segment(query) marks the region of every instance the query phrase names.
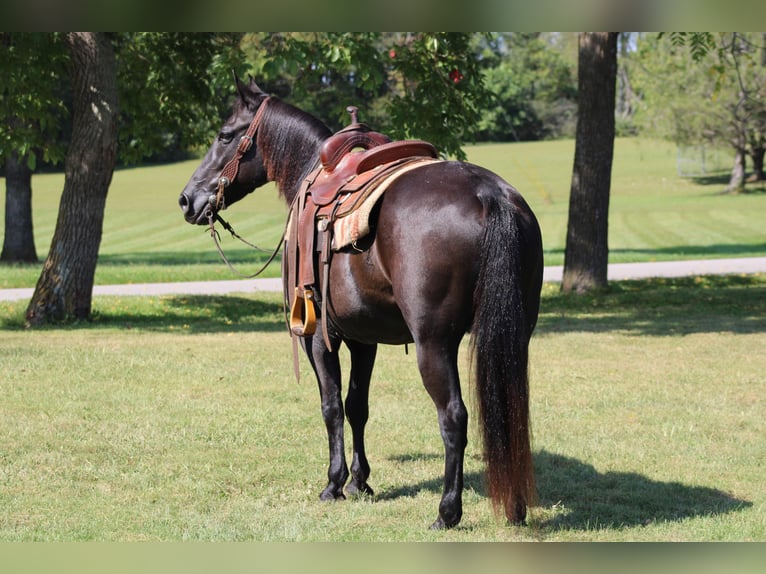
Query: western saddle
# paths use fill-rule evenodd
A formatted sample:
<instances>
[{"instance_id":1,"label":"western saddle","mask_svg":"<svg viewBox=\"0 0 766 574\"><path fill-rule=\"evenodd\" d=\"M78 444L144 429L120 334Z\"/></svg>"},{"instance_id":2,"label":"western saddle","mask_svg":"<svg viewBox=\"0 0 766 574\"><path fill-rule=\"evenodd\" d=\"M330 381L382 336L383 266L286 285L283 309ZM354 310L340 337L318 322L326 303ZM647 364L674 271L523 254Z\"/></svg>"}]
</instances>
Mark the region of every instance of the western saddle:
<instances>
[{"instance_id":1,"label":"western saddle","mask_svg":"<svg viewBox=\"0 0 766 574\"><path fill-rule=\"evenodd\" d=\"M377 201L389 183L406 171L438 157L438 152L431 143L418 140L391 141L387 136L373 131L366 125L357 121L358 108L350 106L346 109L351 115L351 124L327 139L320 148L320 165L305 179L291 208L286 250L288 275L288 286L292 286L294 293L290 308L289 322L292 333L297 336L314 335L317 320L316 299L320 300L325 344L330 348L326 325L326 307L328 275L332 249L338 250L344 247L344 242L337 240L334 229L336 222L364 209L365 202ZM317 285L320 264L322 268L321 295ZM351 244L356 249L356 238L352 233ZM371 208L368 203L366 210L368 215Z\"/></svg>"}]
</instances>

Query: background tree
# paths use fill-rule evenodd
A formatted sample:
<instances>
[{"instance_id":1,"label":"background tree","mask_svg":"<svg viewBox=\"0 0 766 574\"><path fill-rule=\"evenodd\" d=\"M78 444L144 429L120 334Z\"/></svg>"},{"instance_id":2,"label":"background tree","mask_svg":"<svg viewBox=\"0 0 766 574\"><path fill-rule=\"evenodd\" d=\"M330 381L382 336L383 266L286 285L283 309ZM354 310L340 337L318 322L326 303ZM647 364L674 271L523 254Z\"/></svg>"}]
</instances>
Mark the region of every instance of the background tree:
<instances>
[{"instance_id":1,"label":"background tree","mask_svg":"<svg viewBox=\"0 0 766 574\"><path fill-rule=\"evenodd\" d=\"M4 237L0 262L37 262L37 255L33 233L31 176L40 164L57 164L63 159L65 150L61 133L69 115L63 101L65 86L60 78L65 74L66 54L57 36L46 34L18 33L0 33L0 75L3 79L0 89L0 168L4 167L6 189L5 200Z\"/></svg>"},{"instance_id":2,"label":"background tree","mask_svg":"<svg viewBox=\"0 0 766 574\"><path fill-rule=\"evenodd\" d=\"M230 87L232 57L230 50L238 50L238 37L230 35L166 34L153 33L117 35L74 33L62 36L68 49L72 81L72 126L65 166L65 180L56 227L49 252L26 314L28 325L71 319L80 320L90 318L92 289L101 237L106 196L119 151L124 160L133 161L200 142L209 136L213 125L218 126L221 101L217 89L223 85L224 70Z\"/></svg>"},{"instance_id":3,"label":"background tree","mask_svg":"<svg viewBox=\"0 0 766 574\"><path fill-rule=\"evenodd\" d=\"M579 39L578 82L578 113L573 174L571 187L562 286L564 292L583 292L606 286L608 257L608 212L615 130L615 102L617 67L617 33L581 33Z\"/></svg>"},{"instance_id":4,"label":"background tree","mask_svg":"<svg viewBox=\"0 0 766 574\"><path fill-rule=\"evenodd\" d=\"M674 141L680 146L693 146L719 149L727 147L733 151L733 165L727 189L732 192L742 191L745 185L747 157L751 158L753 169L752 181L763 180L764 134L766 130L766 45L762 34L744 33L673 33L666 35L643 35L639 37L634 79L640 98L636 121L643 134L659 136Z\"/></svg>"},{"instance_id":5,"label":"background tree","mask_svg":"<svg viewBox=\"0 0 766 574\"><path fill-rule=\"evenodd\" d=\"M474 52L476 34L455 33L323 33L285 34L254 34L246 39L254 76L264 79L263 86L318 117L337 130L349 122L345 107L353 103L361 108L360 119L393 138L417 138L429 140L443 153L465 159L462 145L475 139L478 123L489 99L479 61Z\"/></svg>"},{"instance_id":6,"label":"background tree","mask_svg":"<svg viewBox=\"0 0 766 574\"><path fill-rule=\"evenodd\" d=\"M562 50L555 47L561 40L558 34L528 33L506 33L496 35L482 42L481 62L484 70L486 86L492 95L491 101L479 120L478 141L525 141L574 136L577 90L574 66L567 61Z\"/></svg>"},{"instance_id":7,"label":"background tree","mask_svg":"<svg viewBox=\"0 0 766 574\"><path fill-rule=\"evenodd\" d=\"M51 248L33 296L26 312L27 323L36 325L51 319L62 319L66 317L85 320L90 314L93 280L101 237L104 207L117 156L117 125L118 105L115 56L110 40L102 33L68 33L65 38L70 52L73 81L73 115L72 134L66 160L66 178L56 227Z\"/></svg>"},{"instance_id":8,"label":"background tree","mask_svg":"<svg viewBox=\"0 0 766 574\"><path fill-rule=\"evenodd\" d=\"M244 71L244 62L238 51L239 34L126 33L109 35L116 53L120 105L118 164L129 164L141 161L168 161L185 157L190 147L208 139L218 120L223 101L231 86L231 70ZM0 114L5 120L0 125L0 168L5 160L6 191L5 234L2 261L36 261L31 208L31 174L42 168L49 168L63 162L71 130L71 83L67 66L69 55L62 34L22 33L0 33L0 68L4 81L0 87Z\"/></svg>"}]
</instances>

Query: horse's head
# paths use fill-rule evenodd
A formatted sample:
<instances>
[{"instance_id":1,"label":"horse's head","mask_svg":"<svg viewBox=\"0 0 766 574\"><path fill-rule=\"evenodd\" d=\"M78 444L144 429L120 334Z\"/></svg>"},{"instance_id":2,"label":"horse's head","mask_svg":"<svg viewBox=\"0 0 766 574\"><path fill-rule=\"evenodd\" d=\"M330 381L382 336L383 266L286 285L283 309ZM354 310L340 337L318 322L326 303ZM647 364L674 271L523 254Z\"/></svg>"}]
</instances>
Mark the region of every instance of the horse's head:
<instances>
[{"instance_id":1,"label":"horse's head","mask_svg":"<svg viewBox=\"0 0 766 574\"><path fill-rule=\"evenodd\" d=\"M212 145L180 195L179 204L188 223L196 224L207 224L210 217L215 215L217 211L241 199L256 188L267 182L267 176L261 153L253 141L258 122L256 114L268 96L261 91L252 79L248 85L236 78L238 93L232 113L220 129Z\"/></svg>"}]
</instances>

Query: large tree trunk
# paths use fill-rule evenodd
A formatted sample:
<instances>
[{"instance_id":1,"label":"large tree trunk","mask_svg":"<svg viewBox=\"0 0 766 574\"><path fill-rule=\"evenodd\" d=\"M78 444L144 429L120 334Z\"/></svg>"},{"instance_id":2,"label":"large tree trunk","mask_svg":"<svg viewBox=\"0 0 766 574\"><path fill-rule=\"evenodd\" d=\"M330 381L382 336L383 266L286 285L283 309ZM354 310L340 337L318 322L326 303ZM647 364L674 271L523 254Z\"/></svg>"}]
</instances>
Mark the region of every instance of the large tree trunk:
<instances>
[{"instance_id":1,"label":"large tree trunk","mask_svg":"<svg viewBox=\"0 0 766 574\"><path fill-rule=\"evenodd\" d=\"M753 174L747 179L747 183L762 182L766 179L764 176L764 156L766 153L766 147L764 147L764 142L762 137L760 140L751 142L750 152L750 156L753 166Z\"/></svg>"},{"instance_id":2,"label":"large tree trunk","mask_svg":"<svg viewBox=\"0 0 766 574\"><path fill-rule=\"evenodd\" d=\"M735 155L729 182L726 189L727 193L741 193L744 189L745 185L746 163L746 152L744 148L740 147L735 147Z\"/></svg>"},{"instance_id":3,"label":"large tree trunk","mask_svg":"<svg viewBox=\"0 0 766 574\"><path fill-rule=\"evenodd\" d=\"M90 318L93 282L101 238L105 203L116 160L118 105L115 56L110 40L103 33L68 33L67 40L72 59L73 75L73 128L65 165L65 182L60 204L57 223L50 250L26 314L27 323L31 326L46 322L73 319L81 320Z\"/></svg>"},{"instance_id":4,"label":"large tree trunk","mask_svg":"<svg viewBox=\"0 0 766 574\"><path fill-rule=\"evenodd\" d=\"M4 241L0 261L7 262L38 262L34 240L31 201L32 194L31 181L32 172L28 166L25 158L19 158L16 153L12 153L6 159L5 165L6 187L6 199Z\"/></svg>"},{"instance_id":5,"label":"large tree trunk","mask_svg":"<svg viewBox=\"0 0 766 574\"><path fill-rule=\"evenodd\" d=\"M612 162L615 132L615 99L617 68L617 33L581 33L579 37L578 82L578 114L574 166L570 192L569 211L562 285L562 291L580 293L606 286L608 257L608 213Z\"/></svg>"}]
</instances>

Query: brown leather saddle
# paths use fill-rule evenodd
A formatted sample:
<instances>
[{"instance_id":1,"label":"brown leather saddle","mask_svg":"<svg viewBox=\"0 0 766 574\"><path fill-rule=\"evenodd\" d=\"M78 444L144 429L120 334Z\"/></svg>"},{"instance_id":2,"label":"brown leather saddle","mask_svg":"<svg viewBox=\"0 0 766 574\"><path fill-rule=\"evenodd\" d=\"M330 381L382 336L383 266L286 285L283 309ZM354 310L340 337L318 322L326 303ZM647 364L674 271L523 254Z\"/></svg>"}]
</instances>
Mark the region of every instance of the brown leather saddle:
<instances>
[{"instance_id":1,"label":"brown leather saddle","mask_svg":"<svg viewBox=\"0 0 766 574\"><path fill-rule=\"evenodd\" d=\"M316 300L319 299L322 308L321 321L326 321L325 305L327 297L327 284L333 234L333 224L342 204L344 216L361 203L359 199L367 194L379 183L393 174L409 162L438 157L438 152L431 143L418 140L391 141L386 135L374 131L357 120L357 107L349 106L347 110L351 115L351 124L327 139L320 148L320 166L305 179L290 212L291 222L287 240L288 283L293 289L289 320L292 333L298 336L314 335L317 319ZM321 292L317 285L320 264L323 268ZM323 331L328 349L330 345L325 324Z\"/></svg>"}]
</instances>

